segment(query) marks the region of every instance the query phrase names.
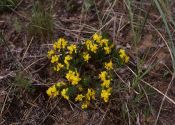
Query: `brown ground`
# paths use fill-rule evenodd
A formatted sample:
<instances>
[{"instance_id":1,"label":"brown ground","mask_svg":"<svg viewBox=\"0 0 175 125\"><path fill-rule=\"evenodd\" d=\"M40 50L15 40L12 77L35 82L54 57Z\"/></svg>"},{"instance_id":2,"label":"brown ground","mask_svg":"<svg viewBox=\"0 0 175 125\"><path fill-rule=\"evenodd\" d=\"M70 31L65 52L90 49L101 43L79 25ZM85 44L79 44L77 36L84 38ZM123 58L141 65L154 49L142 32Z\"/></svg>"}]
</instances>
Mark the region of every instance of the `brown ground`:
<instances>
[{"instance_id":1,"label":"brown ground","mask_svg":"<svg viewBox=\"0 0 175 125\"><path fill-rule=\"evenodd\" d=\"M29 35L27 29L30 22L32 4L32 0L25 0L14 10L0 14L0 29L4 36L5 42L0 42L0 107L1 111L0 118L0 124L5 125L38 125L42 124L47 125L61 125L65 124L76 125L94 125L98 124L111 125L129 125L129 120L127 117L125 120L121 118L121 108L124 104L119 101L129 100L129 101L136 97L137 93L132 87L127 92L121 91L121 95L113 96L109 104L98 104L98 106L93 106L96 104L92 104L91 108L86 111L82 111L77 104L71 103L59 98L52 100L49 99L45 93L49 83L54 78L54 74L50 72L49 63L46 57L47 51L52 41L48 38L39 39ZM116 3L112 10L108 9L109 5L102 2L104 1L96 1L96 6L99 11L99 15L96 14L95 6L92 6L90 10L86 13L81 13L82 1L80 0L71 2L72 7L70 9L66 8L63 1L59 2L54 0L53 5L53 14L55 26L52 40L64 35L73 41L78 42L86 37L91 35L94 31L89 26L99 29L107 23L103 29L101 30L108 33L113 40L117 43L117 47L125 47L131 58L131 62L123 69L118 69L117 71L118 79L123 79L127 85L132 84L135 78L132 71L137 72L137 58L136 53L138 52L140 58L145 57L145 60L140 67L142 72L149 68L154 63L156 63L155 67L150 70L142 79L150 84L151 87L140 81L140 86L144 88L145 92L144 97L135 106L137 107L136 111L137 117L132 124L143 125L152 125L155 121L164 93L165 93L172 78L172 63L170 55L166 45L162 38L163 37L167 38L166 33L158 12L153 9L150 13L140 41L135 48L132 41L133 36L128 18L128 12L126 7L121 0ZM166 99L161 110L157 125L175 125L175 104L170 100ZM173 100L175 100L175 92L174 80L172 80L171 86L168 90L168 97ZM34 89L26 90L26 85L22 85L24 81L15 80L17 76L27 79L28 83L27 84L33 85ZM152 107L152 113L147 116L143 114L145 106ZM105 17L107 21L104 21L102 25L99 25L98 16L102 16L106 12ZM18 19L21 27L21 29L18 33L14 23L14 19ZM158 35L157 31L152 26L156 27L161 32ZM149 3L145 5L145 12L149 7ZM106 23L112 18L114 18L112 22ZM150 90L152 94L148 94L147 90ZM157 88L160 92L155 90L153 87ZM147 103L149 99L151 106ZM132 114L132 110L129 109L131 114ZM113 33L117 34L115 37Z\"/></svg>"}]
</instances>

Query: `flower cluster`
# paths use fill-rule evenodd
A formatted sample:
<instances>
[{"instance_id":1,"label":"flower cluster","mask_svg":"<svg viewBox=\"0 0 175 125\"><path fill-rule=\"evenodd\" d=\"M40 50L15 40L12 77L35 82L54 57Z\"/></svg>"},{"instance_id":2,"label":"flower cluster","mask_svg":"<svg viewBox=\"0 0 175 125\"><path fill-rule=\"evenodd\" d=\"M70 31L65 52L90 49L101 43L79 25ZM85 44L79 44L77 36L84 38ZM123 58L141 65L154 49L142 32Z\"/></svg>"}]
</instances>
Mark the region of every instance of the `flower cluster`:
<instances>
[{"instance_id":1,"label":"flower cluster","mask_svg":"<svg viewBox=\"0 0 175 125\"><path fill-rule=\"evenodd\" d=\"M107 71L102 71L99 75L100 80L102 81L101 86L102 87L101 98L105 101L103 102L108 102L109 98L109 97L111 94L112 87L111 89L110 85L111 87L111 79L109 77L109 73L108 75Z\"/></svg>"},{"instance_id":2,"label":"flower cluster","mask_svg":"<svg viewBox=\"0 0 175 125\"><path fill-rule=\"evenodd\" d=\"M92 39L87 39L83 44L79 43L80 44L70 44L67 40L63 38L59 38L53 45L53 49L48 51L48 57L50 61L53 66L53 70L61 77L57 78L63 80L57 83L48 88L46 92L50 97L62 96L65 100L72 100L81 104L82 109L86 109L91 103L100 98L105 102L108 102L110 97L112 93L113 77L113 69L118 66L119 62L122 65L128 62L129 58L126 53L125 50L121 49L118 52L114 47L113 42L99 34L95 33L92 37Z\"/></svg>"},{"instance_id":3,"label":"flower cluster","mask_svg":"<svg viewBox=\"0 0 175 125\"><path fill-rule=\"evenodd\" d=\"M122 60L122 63L128 63L129 59L129 55L128 57L124 49L120 49L119 51L119 55Z\"/></svg>"},{"instance_id":4,"label":"flower cluster","mask_svg":"<svg viewBox=\"0 0 175 125\"><path fill-rule=\"evenodd\" d=\"M79 73L71 71L70 69L66 75L67 80L70 82L71 82L72 85L77 85L78 83L81 79L79 76L80 76Z\"/></svg>"}]
</instances>

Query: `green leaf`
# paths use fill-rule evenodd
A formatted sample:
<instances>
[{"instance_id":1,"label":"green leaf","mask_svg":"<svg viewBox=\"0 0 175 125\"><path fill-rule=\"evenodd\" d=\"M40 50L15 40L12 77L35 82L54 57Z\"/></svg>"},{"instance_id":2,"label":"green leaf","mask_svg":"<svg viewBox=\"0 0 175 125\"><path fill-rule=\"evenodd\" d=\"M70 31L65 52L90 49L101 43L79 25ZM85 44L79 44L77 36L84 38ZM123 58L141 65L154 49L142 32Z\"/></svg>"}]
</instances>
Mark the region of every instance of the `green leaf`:
<instances>
[{"instance_id":1,"label":"green leaf","mask_svg":"<svg viewBox=\"0 0 175 125\"><path fill-rule=\"evenodd\" d=\"M68 86L68 91L67 95L71 96L69 97L74 97L77 92L77 90L76 86L70 86L69 88Z\"/></svg>"}]
</instances>

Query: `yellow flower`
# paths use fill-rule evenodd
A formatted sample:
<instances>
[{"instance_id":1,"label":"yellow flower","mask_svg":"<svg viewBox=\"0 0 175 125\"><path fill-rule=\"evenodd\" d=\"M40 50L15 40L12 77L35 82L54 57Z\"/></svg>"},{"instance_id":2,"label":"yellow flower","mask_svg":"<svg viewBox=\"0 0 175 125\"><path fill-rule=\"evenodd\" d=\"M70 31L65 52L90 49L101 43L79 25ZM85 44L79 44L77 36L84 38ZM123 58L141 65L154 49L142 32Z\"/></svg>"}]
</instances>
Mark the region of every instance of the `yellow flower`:
<instances>
[{"instance_id":1,"label":"yellow flower","mask_svg":"<svg viewBox=\"0 0 175 125\"><path fill-rule=\"evenodd\" d=\"M58 55L54 55L53 57L52 55L51 62L52 63L58 62L59 58L59 56Z\"/></svg>"},{"instance_id":2,"label":"yellow flower","mask_svg":"<svg viewBox=\"0 0 175 125\"><path fill-rule=\"evenodd\" d=\"M71 71L70 69L69 71L66 75L67 80L70 82L71 82L72 85L77 85L78 83L81 79L79 76L79 73Z\"/></svg>"},{"instance_id":3,"label":"yellow flower","mask_svg":"<svg viewBox=\"0 0 175 125\"><path fill-rule=\"evenodd\" d=\"M68 88L65 89L64 88L61 92L61 94L65 99L69 100L69 96L67 95L68 91Z\"/></svg>"},{"instance_id":4,"label":"yellow flower","mask_svg":"<svg viewBox=\"0 0 175 125\"><path fill-rule=\"evenodd\" d=\"M84 95L80 94L76 96L78 97L75 98L75 101L82 101L82 100L84 97Z\"/></svg>"},{"instance_id":5,"label":"yellow flower","mask_svg":"<svg viewBox=\"0 0 175 125\"><path fill-rule=\"evenodd\" d=\"M106 80L107 75L108 75L106 71L102 71L99 75L99 77L102 81Z\"/></svg>"},{"instance_id":6,"label":"yellow flower","mask_svg":"<svg viewBox=\"0 0 175 125\"><path fill-rule=\"evenodd\" d=\"M47 91L45 92L49 95L47 96L54 97L55 97L59 95L59 91L57 90L55 85L54 85L50 87L49 87Z\"/></svg>"},{"instance_id":7,"label":"yellow flower","mask_svg":"<svg viewBox=\"0 0 175 125\"><path fill-rule=\"evenodd\" d=\"M71 81L73 75L74 77L75 74L76 73L70 70L69 71L66 75L67 80L70 81Z\"/></svg>"},{"instance_id":8,"label":"yellow flower","mask_svg":"<svg viewBox=\"0 0 175 125\"><path fill-rule=\"evenodd\" d=\"M100 42L100 41L102 38L102 36L96 33L92 36L94 41Z\"/></svg>"},{"instance_id":9,"label":"yellow flower","mask_svg":"<svg viewBox=\"0 0 175 125\"><path fill-rule=\"evenodd\" d=\"M129 55L128 57L124 49L120 49L119 51L119 55L123 62L121 63L128 63L129 59Z\"/></svg>"},{"instance_id":10,"label":"yellow flower","mask_svg":"<svg viewBox=\"0 0 175 125\"><path fill-rule=\"evenodd\" d=\"M91 57L88 53L84 52L83 55L84 61L88 62L88 61Z\"/></svg>"},{"instance_id":11,"label":"yellow flower","mask_svg":"<svg viewBox=\"0 0 175 125\"><path fill-rule=\"evenodd\" d=\"M104 80L102 84L100 85L103 87L109 88L110 84L110 80Z\"/></svg>"},{"instance_id":12,"label":"yellow flower","mask_svg":"<svg viewBox=\"0 0 175 125\"><path fill-rule=\"evenodd\" d=\"M105 54L110 54L111 52L111 48L109 46L106 46L105 48L104 46Z\"/></svg>"},{"instance_id":13,"label":"yellow flower","mask_svg":"<svg viewBox=\"0 0 175 125\"><path fill-rule=\"evenodd\" d=\"M128 63L129 61L129 56L126 56L125 59L125 63Z\"/></svg>"},{"instance_id":14,"label":"yellow flower","mask_svg":"<svg viewBox=\"0 0 175 125\"><path fill-rule=\"evenodd\" d=\"M60 71L64 66L63 64L59 63L55 66L57 67L54 67L55 72L56 71Z\"/></svg>"},{"instance_id":15,"label":"yellow flower","mask_svg":"<svg viewBox=\"0 0 175 125\"><path fill-rule=\"evenodd\" d=\"M81 108L84 109L86 109L88 107L89 103L90 102L86 101L83 103L82 104Z\"/></svg>"},{"instance_id":16,"label":"yellow flower","mask_svg":"<svg viewBox=\"0 0 175 125\"><path fill-rule=\"evenodd\" d=\"M56 51L57 48L59 52L60 51L62 47L64 49L67 45L67 41L63 38L59 38L57 42L54 43L53 47Z\"/></svg>"},{"instance_id":17,"label":"yellow flower","mask_svg":"<svg viewBox=\"0 0 175 125\"><path fill-rule=\"evenodd\" d=\"M105 63L105 68L106 70L110 70L113 69L113 64L111 60L110 61L109 63Z\"/></svg>"},{"instance_id":18,"label":"yellow flower","mask_svg":"<svg viewBox=\"0 0 175 125\"><path fill-rule=\"evenodd\" d=\"M109 98L109 97L111 94L111 88L110 88L106 90L102 90L101 94L101 98L105 101L103 102L108 102Z\"/></svg>"},{"instance_id":19,"label":"yellow flower","mask_svg":"<svg viewBox=\"0 0 175 125\"><path fill-rule=\"evenodd\" d=\"M58 42L61 41L62 47L63 49L66 48L67 44L67 42L64 38L60 38L58 41Z\"/></svg>"},{"instance_id":20,"label":"yellow flower","mask_svg":"<svg viewBox=\"0 0 175 125\"><path fill-rule=\"evenodd\" d=\"M90 40L87 40L85 43L85 44L87 48L87 50L91 50L89 51L96 53L97 49L98 49L98 45L94 43Z\"/></svg>"},{"instance_id":21,"label":"yellow flower","mask_svg":"<svg viewBox=\"0 0 175 125\"><path fill-rule=\"evenodd\" d=\"M69 54L72 54L74 51L76 53L77 52L76 45L71 44L71 45L66 48L69 50Z\"/></svg>"},{"instance_id":22,"label":"yellow flower","mask_svg":"<svg viewBox=\"0 0 175 125\"><path fill-rule=\"evenodd\" d=\"M78 74L76 77L75 75L72 79L72 85L77 85L78 83L81 79L81 77L80 79Z\"/></svg>"},{"instance_id":23,"label":"yellow flower","mask_svg":"<svg viewBox=\"0 0 175 125\"><path fill-rule=\"evenodd\" d=\"M69 64L70 66L69 61L73 59L72 58L70 55L66 55L68 56L65 56L64 63L66 64L67 68L68 70L69 68Z\"/></svg>"},{"instance_id":24,"label":"yellow flower","mask_svg":"<svg viewBox=\"0 0 175 125\"><path fill-rule=\"evenodd\" d=\"M107 39L102 39L100 42L100 46L104 46L102 45L108 46L109 40Z\"/></svg>"},{"instance_id":25,"label":"yellow flower","mask_svg":"<svg viewBox=\"0 0 175 125\"><path fill-rule=\"evenodd\" d=\"M98 45L96 44L91 44L90 46L90 50L95 53L96 53L97 49L98 49Z\"/></svg>"},{"instance_id":26,"label":"yellow flower","mask_svg":"<svg viewBox=\"0 0 175 125\"><path fill-rule=\"evenodd\" d=\"M124 49L120 49L119 52L120 55L125 55L126 54Z\"/></svg>"},{"instance_id":27,"label":"yellow flower","mask_svg":"<svg viewBox=\"0 0 175 125\"><path fill-rule=\"evenodd\" d=\"M48 50L48 56L49 58L56 52L54 50L50 50L49 52Z\"/></svg>"},{"instance_id":28,"label":"yellow flower","mask_svg":"<svg viewBox=\"0 0 175 125\"><path fill-rule=\"evenodd\" d=\"M53 45L54 50L58 49L57 48L57 43L56 41Z\"/></svg>"},{"instance_id":29,"label":"yellow flower","mask_svg":"<svg viewBox=\"0 0 175 125\"><path fill-rule=\"evenodd\" d=\"M86 96L87 100L91 101L90 100L92 99L95 100L95 91L92 89L88 89L88 93L87 91Z\"/></svg>"},{"instance_id":30,"label":"yellow flower","mask_svg":"<svg viewBox=\"0 0 175 125\"><path fill-rule=\"evenodd\" d=\"M61 42L55 42L53 45L54 50L57 50L57 48L59 52L61 48Z\"/></svg>"},{"instance_id":31,"label":"yellow flower","mask_svg":"<svg viewBox=\"0 0 175 125\"><path fill-rule=\"evenodd\" d=\"M92 41L91 40L87 40L86 39L85 44L88 50L90 50L90 46L92 43Z\"/></svg>"}]
</instances>

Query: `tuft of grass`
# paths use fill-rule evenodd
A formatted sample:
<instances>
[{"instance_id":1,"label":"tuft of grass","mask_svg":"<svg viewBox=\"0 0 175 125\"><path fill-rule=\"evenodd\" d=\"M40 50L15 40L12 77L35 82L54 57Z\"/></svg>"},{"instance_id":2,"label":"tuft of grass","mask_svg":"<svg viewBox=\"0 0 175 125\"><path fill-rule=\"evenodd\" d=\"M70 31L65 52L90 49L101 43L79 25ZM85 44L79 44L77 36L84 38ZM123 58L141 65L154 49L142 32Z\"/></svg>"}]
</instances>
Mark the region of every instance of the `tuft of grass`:
<instances>
[{"instance_id":1,"label":"tuft of grass","mask_svg":"<svg viewBox=\"0 0 175 125\"><path fill-rule=\"evenodd\" d=\"M16 85L21 88L29 89L31 85L31 81L26 78L22 73L17 72L17 73L14 80L15 85Z\"/></svg>"},{"instance_id":2,"label":"tuft of grass","mask_svg":"<svg viewBox=\"0 0 175 125\"><path fill-rule=\"evenodd\" d=\"M169 17L170 21L173 25L175 28L175 22L171 14L170 15L170 11L169 11L167 6L170 6L171 1L170 3L169 1L169 5L167 1L159 0L161 1L155 0L154 1L154 2L159 12L163 22L165 26L165 28L167 32L169 39L167 43L166 44L169 49L169 53L170 52L173 64L173 71L175 74L175 46L173 40L173 35L170 29L169 22L168 23L168 19Z\"/></svg>"},{"instance_id":3,"label":"tuft of grass","mask_svg":"<svg viewBox=\"0 0 175 125\"><path fill-rule=\"evenodd\" d=\"M18 4L19 0L0 0L0 12L3 12L11 10L9 9L12 8L13 8Z\"/></svg>"},{"instance_id":4,"label":"tuft of grass","mask_svg":"<svg viewBox=\"0 0 175 125\"><path fill-rule=\"evenodd\" d=\"M163 22L166 33L168 40L164 40L165 43L168 49L171 56L172 61L172 65L174 72L175 70L175 46L173 40L173 34L170 28L175 26L175 23L171 13L169 9L170 9L170 7L171 1L159 0L155 0L151 2L151 4L150 9L154 7L160 14L162 20L161 21ZM139 8L138 6L134 7L134 1L130 0L125 0L125 4L126 4L128 10L131 28L133 35L133 45L136 49L138 47L138 43L140 42L142 37L145 24L146 24L149 13L149 10L147 11L144 17L141 11L135 11ZM137 96L142 92L141 89L141 88L146 90L144 90L144 92L145 95L150 92L142 86L141 82L143 82L143 80L144 76L148 74L152 68L158 64L158 62L154 64L151 64L149 68L145 71L142 70L144 59L141 59L138 54L138 51L136 51L137 62L136 67L137 65L137 70L135 74L136 74L132 82L132 88L138 93ZM159 118L165 98L170 87L172 82L170 82L168 86L168 88L163 98L157 115L154 124L156 125L158 122ZM136 97L136 102L140 102L140 104L139 104L140 106L142 102L141 100L142 94L141 96L137 98ZM146 110L150 108L151 108L151 106L148 99L148 101L147 101L150 106L145 109ZM137 104L128 103L132 105L130 106L134 106ZM154 117L155 117L155 113L151 112ZM174 79L174 74L172 74L172 79ZM133 108L134 110L137 109L138 106ZM130 116L135 116L135 118L138 116L133 114L133 115ZM139 19L136 18L138 17L143 17ZM142 6L142 1L140 1L140 2ZM145 112L146 116L148 112ZM143 18L143 21L140 20ZM136 111L136 113L138 112L140 111Z\"/></svg>"},{"instance_id":5,"label":"tuft of grass","mask_svg":"<svg viewBox=\"0 0 175 125\"><path fill-rule=\"evenodd\" d=\"M34 5L32 10L32 14L31 21L28 27L29 34L33 36L41 38L46 37L51 37L53 33L53 29L54 25L53 19L51 13L51 12L49 9L48 11L44 10L44 6L43 8L39 1L37 1Z\"/></svg>"},{"instance_id":6,"label":"tuft of grass","mask_svg":"<svg viewBox=\"0 0 175 125\"><path fill-rule=\"evenodd\" d=\"M134 98L130 100L127 104L128 109L130 112L130 116L129 114L128 118L131 123L137 119L139 113L142 112L145 117L147 117L153 115L154 117L151 104L150 104L148 96L152 95L153 94L152 89L147 86L143 86L141 83L141 81L157 64L158 63L151 64L148 69L144 70L142 68L146 60L146 53L144 57L140 57L139 55L138 46L142 39L144 31L145 25L146 25L150 10L151 10L152 6L152 4L148 9L148 11L143 12L141 8L143 8L142 2L144 2L141 0L140 2L140 8L136 6L135 8L134 1L130 0L124 0L125 4L128 10L129 17L131 29L131 31L133 35L133 40L132 38L133 44L134 49L135 47L137 60L136 67L136 75L134 76L130 87L133 89L134 94ZM126 115L128 115L127 112ZM147 104L144 103L146 102Z\"/></svg>"},{"instance_id":7,"label":"tuft of grass","mask_svg":"<svg viewBox=\"0 0 175 125\"><path fill-rule=\"evenodd\" d=\"M35 85L34 87L32 84L32 80L28 77L30 76L26 76L25 74L21 74L23 73L19 71L15 74L17 75L14 77L14 82L15 86L19 89L21 89L25 90L30 93L34 93L36 90L37 89Z\"/></svg>"},{"instance_id":8,"label":"tuft of grass","mask_svg":"<svg viewBox=\"0 0 175 125\"><path fill-rule=\"evenodd\" d=\"M143 35L143 31L148 18L149 12L152 6L150 6L149 10L145 13L141 11L141 9L136 8L132 5L134 4L133 1L127 0L125 0L125 4L126 4L128 10L130 23L131 27L131 31L133 35L133 40L132 38L133 44L134 49L135 47L137 60L136 66L137 70L137 77L134 78L133 82L133 86L138 86L140 82L140 78L141 79L155 66L149 66L152 68L149 68L145 71L141 71L143 70L142 66L143 67L145 61L145 57L140 58L139 55L138 48L137 50L139 43L140 41L141 43L141 39ZM141 2L141 7L142 5L142 0ZM143 18L140 18L141 17Z\"/></svg>"}]
</instances>

